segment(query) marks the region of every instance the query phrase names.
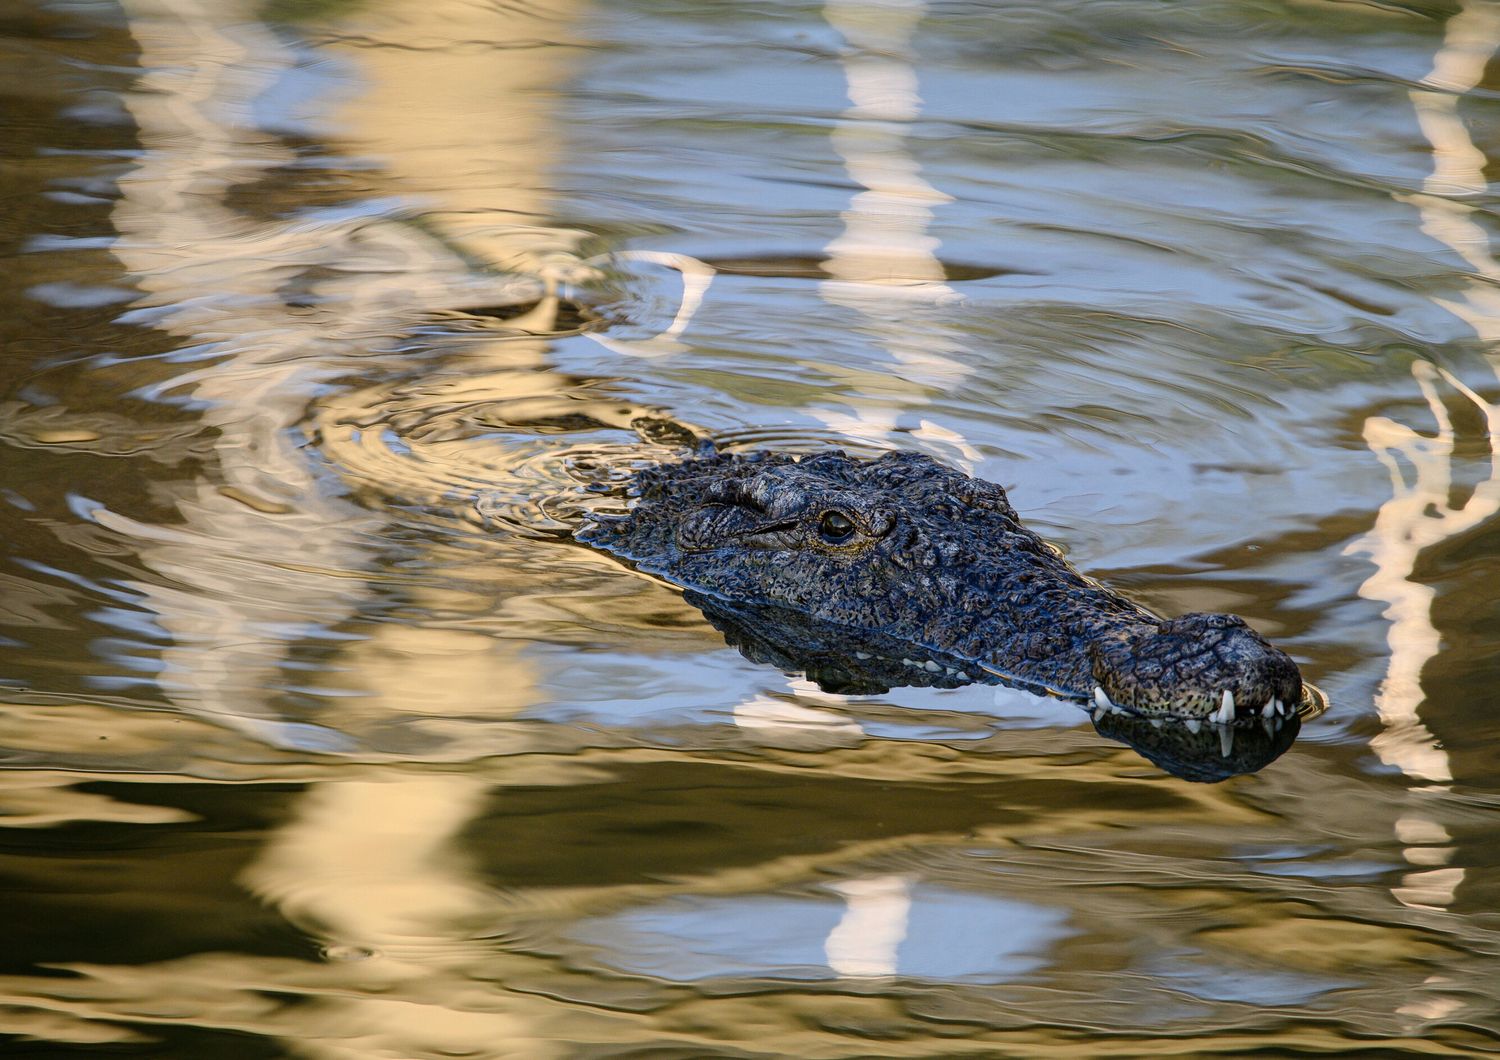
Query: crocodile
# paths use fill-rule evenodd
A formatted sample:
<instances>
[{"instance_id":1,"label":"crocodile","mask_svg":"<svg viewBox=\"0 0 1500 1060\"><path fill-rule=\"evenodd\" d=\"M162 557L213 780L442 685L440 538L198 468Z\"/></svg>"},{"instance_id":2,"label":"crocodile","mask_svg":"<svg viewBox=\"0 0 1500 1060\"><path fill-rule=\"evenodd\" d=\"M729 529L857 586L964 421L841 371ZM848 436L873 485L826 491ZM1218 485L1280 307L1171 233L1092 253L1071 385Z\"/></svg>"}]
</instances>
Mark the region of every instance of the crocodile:
<instances>
[{"instance_id":1,"label":"crocodile","mask_svg":"<svg viewBox=\"0 0 1500 1060\"><path fill-rule=\"evenodd\" d=\"M688 590L700 609L728 617L758 646L799 641L806 668L848 691L881 690L891 684L955 685L992 680L1083 702L1095 715L1118 714L1183 724L1195 734L1202 725L1245 726L1293 717L1304 697L1297 665L1236 615L1198 612L1165 619L1075 570L1056 548L1023 525L1003 488L948 467L923 454L893 451L871 459L833 450L804 455L767 451L724 453L707 446L684 460L639 469L625 488L633 504L625 512L595 512L572 533L576 539Z\"/></svg>"}]
</instances>

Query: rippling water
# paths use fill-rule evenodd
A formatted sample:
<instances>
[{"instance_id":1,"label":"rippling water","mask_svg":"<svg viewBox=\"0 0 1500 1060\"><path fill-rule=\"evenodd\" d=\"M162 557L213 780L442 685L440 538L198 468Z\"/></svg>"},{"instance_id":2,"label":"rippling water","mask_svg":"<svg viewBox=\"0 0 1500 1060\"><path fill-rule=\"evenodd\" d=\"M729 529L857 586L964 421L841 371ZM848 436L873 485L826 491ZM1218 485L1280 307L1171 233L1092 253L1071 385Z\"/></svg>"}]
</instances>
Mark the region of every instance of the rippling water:
<instances>
[{"instance_id":1,"label":"rippling water","mask_svg":"<svg viewBox=\"0 0 1500 1060\"><path fill-rule=\"evenodd\" d=\"M0 878L7 918L0 1015L8 1056L814 1057L1497 1051L1500 722L1500 273L1490 155L1500 123L1500 4L1370 2L720 3L409 0L19 0L0 4L0 342ZM693 434L733 448L920 450L1006 486L1021 513L1080 567L1159 611L1234 610L1291 651L1331 703L1268 768L1209 786L1165 774L1068 704L986 685L844 697L740 656L679 592L568 541L567 528Z\"/></svg>"}]
</instances>

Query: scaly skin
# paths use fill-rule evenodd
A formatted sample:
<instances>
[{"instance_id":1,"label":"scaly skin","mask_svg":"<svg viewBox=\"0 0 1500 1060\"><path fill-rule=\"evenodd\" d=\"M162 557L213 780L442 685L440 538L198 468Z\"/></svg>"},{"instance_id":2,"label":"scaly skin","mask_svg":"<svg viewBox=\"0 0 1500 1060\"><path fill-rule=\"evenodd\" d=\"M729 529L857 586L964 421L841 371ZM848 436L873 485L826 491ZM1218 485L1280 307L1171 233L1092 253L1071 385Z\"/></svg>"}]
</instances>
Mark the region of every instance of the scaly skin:
<instances>
[{"instance_id":1,"label":"scaly skin","mask_svg":"<svg viewBox=\"0 0 1500 1060\"><path fill-rule=\"evenodd\" d=\"M1302 695L1301 678L1293 661L1232 615L1194 613L1166 621L1079 574L1048 544L1023 526L1001 487L963 475L922 455L894 452L869 461L834 451L801 458L775 453L715 454L641 471L633 482L638 503L626 517L598 517L575 532L576 539L620 556L675 583L736 607L766 606L800 612L822 625L867 632L875 640L912 645L911 665L995 676L1028 687L1152 717L1229 723L1293 712Z\"/></svg>"}]
</instances>

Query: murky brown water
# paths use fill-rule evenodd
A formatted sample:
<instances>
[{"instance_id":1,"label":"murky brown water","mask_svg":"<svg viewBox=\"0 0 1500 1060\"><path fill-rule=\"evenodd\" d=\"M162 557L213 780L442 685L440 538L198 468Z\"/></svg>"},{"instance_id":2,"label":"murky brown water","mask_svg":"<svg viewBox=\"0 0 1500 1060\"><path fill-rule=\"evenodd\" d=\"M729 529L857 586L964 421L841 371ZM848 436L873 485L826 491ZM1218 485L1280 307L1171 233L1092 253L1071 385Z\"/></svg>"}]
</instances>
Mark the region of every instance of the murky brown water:
<instances>
[{"instance_id":1,"label":"murky brown water","mask_svg":"<svg viewBox=\"0 0 1500 1060\"><path fill-rule=\"evenodd\" d=\"M829 1L823 4L415 0L0 0L0 683L1 1030L7 1055L43 1057L909 1057L1500 1051L1500 269L1491 175L1500 122L1500 4ZM671 433L632 430L644 416L684 424L733 446L915 448L1007 485L1018 508L1082 568L1163 611L1234 610L1290 649L1333 704L1267 769L1210 786L1175 778L1097 732L1077 707L987 685L841 698L740 656L680 594L564 539L594 483L673 451Z\"/></svg>"}]
</instances>

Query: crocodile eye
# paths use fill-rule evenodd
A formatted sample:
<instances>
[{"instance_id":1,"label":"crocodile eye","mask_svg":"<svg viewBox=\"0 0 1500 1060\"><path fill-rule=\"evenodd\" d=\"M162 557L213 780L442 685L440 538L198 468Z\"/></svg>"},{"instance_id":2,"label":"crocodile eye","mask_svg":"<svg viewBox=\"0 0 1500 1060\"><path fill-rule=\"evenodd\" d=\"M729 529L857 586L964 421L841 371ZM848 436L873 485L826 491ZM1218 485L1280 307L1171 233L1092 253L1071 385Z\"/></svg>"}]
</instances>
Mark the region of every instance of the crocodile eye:
<instances>
[{"instance_id":1,"label":"crocodile eye","mask_svg":"<svg viewBox=\"0 0 1500 1060\"><path fill-rule=\"evenodd\" d=\"M824 511L820 517L818 527L820 535L826 540L832 543L842 543L846 541L855 533L856 527L852 520L841 512L834 510Z\"/></svg>"}]
</instances>

